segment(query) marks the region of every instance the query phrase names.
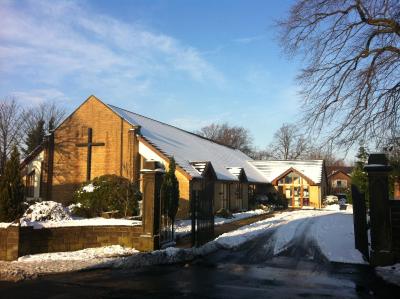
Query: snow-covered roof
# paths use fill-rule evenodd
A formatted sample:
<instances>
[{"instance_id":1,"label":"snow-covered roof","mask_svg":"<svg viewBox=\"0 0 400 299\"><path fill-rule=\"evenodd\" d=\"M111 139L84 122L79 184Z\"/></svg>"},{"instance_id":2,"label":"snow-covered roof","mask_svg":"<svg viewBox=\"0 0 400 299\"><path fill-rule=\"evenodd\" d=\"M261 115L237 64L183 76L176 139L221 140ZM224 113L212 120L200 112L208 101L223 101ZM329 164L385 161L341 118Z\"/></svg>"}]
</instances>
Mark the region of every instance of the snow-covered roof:
<instances>
[{"instance_id":1,"label":"snow-covered roof","mask_svg":"<svg viewBox=\"0 0 400 299\"><path fill-rule=\"evenodd\" d=\"M205 138L181 129L111 105L108 105L112 110L131 124L141 126L140 132L143 138L160 150L168 156L173 156L177 164L187 172L192 178L201 178L201 165L192 165L191 162L196 161L204 162L205 160L210 162L219 180L238 181L238 177L231 173L228 168L243 168L249 182L254 182L265 183L265 178L247 162L252 159L240 151L226 146L221 145Z\"/></svg>"},{"instance_id":2,"label":"snow-covered roof","mask_svg":"<svg viewBox=\"0 0 400 299\"><path fill-rule=\"evenodd\" d=\"M278 160L260 160L258 161L249 161L249 163L257 169L265 178L269 182L271 182L288 170L292 168L312 180L315 184L320 184L323 173L323 160Z\"/></svg>"},{"instance_id":3,"label":"snow-covered roof","mask_svg":"<svg viewBox=\"0 0 400 299\"><path fill-rule=\"evenodd\" d=\"M206 167L207 163L208 162L190 162L190 163L199 173L200 174L202 175Z\"/></svg>"}]
</instances>

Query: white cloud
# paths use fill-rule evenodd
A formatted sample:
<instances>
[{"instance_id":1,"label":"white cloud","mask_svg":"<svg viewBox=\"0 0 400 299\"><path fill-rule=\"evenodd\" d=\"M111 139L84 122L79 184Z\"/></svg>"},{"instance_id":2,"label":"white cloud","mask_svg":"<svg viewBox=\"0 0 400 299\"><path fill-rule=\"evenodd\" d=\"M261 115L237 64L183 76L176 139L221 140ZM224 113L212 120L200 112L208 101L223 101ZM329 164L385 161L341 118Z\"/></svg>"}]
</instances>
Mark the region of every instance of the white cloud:
<instances>
[{"instance_id":1,"label":"white cloud","mask_svg":"<svg viewBox=\"0 0 400 299\"><path fill-rule=\"evenodd\" d=\"M44 102L61 101L68 101L67 97L60 91L56 89L33 89L35 90L23 91L16 91L11 93L11 96L16 98L18 101L25 105L36 105Z\"/></svg>"},{"instance_id":2,"label":"white cloud","mask_svg":"<svg viewBox=\"0 0 400 299\"><path fill-rule=\"evenodd\" d=\"M200 54L199 50L183 44L174 38L167 35L149 30L138 24L128 24L108 16L97 14L75 1L26 1L23 8L17 6L22 4L11 2L0 2L0 64L2 71L0 75L17 74L31 81L56 86L67 80L70 86L76 85L87 88L89 82L91 88L127 89L131 92L144 93L159 79L174 76L184 76L196 82L218 85L224 83L224 76Z\"/></svg>"},{"instance_id":3,"label":"white cloud","mask_svg":"<svg viewBox=\"0 0 400 299\"><path fill-rule=\"evenodd\" d=\"M265 38L265 35L255 35L257 36L253 36L238 38L234 39L233 42L243 44L247 44L262 40Z\"/></svg>"}]
</instances>

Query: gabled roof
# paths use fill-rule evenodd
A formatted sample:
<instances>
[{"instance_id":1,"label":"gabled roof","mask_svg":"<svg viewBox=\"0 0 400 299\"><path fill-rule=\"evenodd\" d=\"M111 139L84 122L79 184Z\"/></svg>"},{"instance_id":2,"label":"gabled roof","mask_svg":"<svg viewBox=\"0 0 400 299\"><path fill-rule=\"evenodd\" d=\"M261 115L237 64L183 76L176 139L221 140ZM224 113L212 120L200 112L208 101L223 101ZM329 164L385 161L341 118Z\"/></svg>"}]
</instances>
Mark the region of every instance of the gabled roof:
<instances>
[{"instance_id":1,"label":"gabled roof","mask_svg":"<svg viewBox=\"0 0 400 299\"><path fill-rule=\"evenodd\" d=\"M193 178L200 178L201 174L198 169L200 165L192 165L191 162L196 161L208 161L211 163L216 175L219 180L234 181L239 181L238 177L228 170L229 167L238 167L243 169L249 182L254 182L265 183L264 177L246 161L252 159L240 151L217 143L190 132L178 128L132 112L117 107L112 105L106 105L130 124L141 127L140 132L143 138L167 155L175 158L176 163L188 173Z\"/></svg>"},{"instance_id":2,"label":"gabled roof","mask_svg":"<svg viewBox=\"0 0 400 299\"><path fill-rule=\"evenodd\" d=\"M313 185L317 184L314 181L308 177L303 173L296 170L295 168L291 167L290 168L286 170L286 171L275 178L272 182L274 185L278 183L279 180L284 178L285 177L290 173L294 173L302 177L302 178L307 180L308 184Z\"/></svg>"},{"instance_id":3,"label":"gabled roof","mask_svg":"<svg viewBox=\"0 0 400 299\"><path fill-rule=\"evenodd\" d=\"M22 168L24 167L32 161L44 150L45 146L45 141L44 141L39 145L30 153L29 154L26 158L24 158L20 164L20 168Z\"/></svg>"},{"instance_id":4,"label":"gabled roof","mask_svg":"<svg viewBox=\"0 0 400 299\"><path fill-rule=\"evenodd\" d=\"M341 172L349 176L350 176L351 172L353 171L354 167L348 166L328 166L326 167L327 175L330 176L339 172Z\"/></svg>"},{"instance_id":5,"label":"gabled roof","mask_svg":"<svg viewBox=\"0 0 400 299\"><path fill-rule=\"evenodd\" d=\"M249 161L249 163L261 173L267 181L271 183L278 178L283 174L292 168L301 174L310 179L316 184L320 184L324 169L324 164L323 160L281 160L261 160L256 161Z\"/></svg>"}]
</instances>

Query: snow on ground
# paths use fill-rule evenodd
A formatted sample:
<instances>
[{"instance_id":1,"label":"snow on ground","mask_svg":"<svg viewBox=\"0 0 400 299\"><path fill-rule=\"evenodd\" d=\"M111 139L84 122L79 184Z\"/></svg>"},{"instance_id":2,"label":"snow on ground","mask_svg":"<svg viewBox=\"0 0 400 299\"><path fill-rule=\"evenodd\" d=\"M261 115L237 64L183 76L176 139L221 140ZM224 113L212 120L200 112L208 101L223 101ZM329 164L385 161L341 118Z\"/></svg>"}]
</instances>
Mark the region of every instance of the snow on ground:
<instances>
[{"instance_id":1,"label":"snow on ground","mask_svg":"<svg viewBox=\"0 0 400 299\"><path fill-rule=\"evenodd\" d=\"M268 232L272 233L273 243L270 244L275 255L279 254L295 242L300 233L305 234L300 237L306 238L318 245L323 255L330 261L335 262L364 264L365 262L360 252L355 249L353 223L352 206L345 210L340 210L338 205L335 207L331 206L326 210L300 210L292 212L284 212L275 216L240 228L234 231L223 234L214 240L215 244L208 245L230 249L238 247L248 241ZM302 230L302 226L309 224L307 222L311 223Z\"/></svg>"},{"instance_id":2,"label":"snow on ground","mask_svg":"<svg viewBox=\"0 0 400 299\"><path fill-rule=\"evenodd\" d=\"M8 223L0 222L0 228L6 228L12 224L10 223Z\"/></svg>"},{"instance_id":3,"label":"snow on ground","mask_svg":"<svg viewBox=\"0 0 400 299\"><path fill-rule=\"evenodd\" d=\"M232 218L227 218L217 217L217 215L214 219L214 225L216 226L225 224L259 215L265 214L268 212L267 211L260 209L255 209L257 210L252 210L244 212L236 213L234 213ZM175 233L178 238L182 237L188 234L190 234L191 230L191 220L178 220L176 221L175 222Z\"/></svg>"},{"instance_id":4,"label":"snow on ground","mask_svg":"<svg viewBox=\"0 0 400 299\"><path fill-rule=\"evenodd\" d=\"M328 260L335 262L350 263L364 264L366 263L363 258L361 253L355 248L355 244L352 214L344 213L335 213L318 218L313 228L312 232L313 236L322 252Z\"/></svg>"},{"instance_id":5,"label":"snow on ground","mask_svg":"<svg viewBox=\"0 0 400 299\"><path fill-rule=\"evenodd\" d=\"M32 222L26 221L21 222L21 226L31 226L36 229L47 228L63 227L86 226L134 226L141 225L142 222L138 220L118 219L110 218L110 219L99 217L94 218L87 218L67 220L53 221L36 221Z\"/></svg>"},{"instance_id":6,"label":"snow on ground","mask_svg":"<svg viewBox=\"0 0 400 299\"><path fill-rule=\"evenodd\" d=\"M93 268L125 268L159 264L167 264L181 262L188 262L198 256L205 255L222 248L227 249L233 249L249 241L268 233L272 233L272 253L278 254L290 246L298 238L303 238L314 241L321 250L322 254L329 260L334 262L357 263L364 263L361 254L354 247L353 225L351 207L344 211L332 206L327 210L300 210L278 213L274 216L242 227L236 230L223 234L214 240L199 248L182 249L178 248L169 248L146 253L137 251L133 249L126 249L119 246L111 246L107 248L87 249L76 252L43 254L22 257L16 262L0 262L0 279L6 276L17 279L34 277L40 273L51 273Z\"/></svg>"},{"instance_id":7,"label":"snow on ground","mask_svg":"<svg viewBox=\"0 0 400 299\"><path fill-rule=\"evenodd\" d=\"M400 263L390 266L382 267L376 267L375 269L376 273L380 276L386 281L390 283L395 284L400 286Z\"/></svg>"},{"instance_id":8,"label":"snow on ground","mask_svg":"<svg viewBox=\"0 0 400 299\"><path fill-rule=\"evenodd\" d=\"M99 258L105 258L123 256L132 255L140 252L135 249L131 248L126 248L119 245L111 245L113 246L108 246L96 248L89 248L81 250L69 252L62 252L48 253L29 255L23 256L18 259L19 262L45 261L49 261L66 260L71 261L92 259Z\"/></svg>"}]
</instances>

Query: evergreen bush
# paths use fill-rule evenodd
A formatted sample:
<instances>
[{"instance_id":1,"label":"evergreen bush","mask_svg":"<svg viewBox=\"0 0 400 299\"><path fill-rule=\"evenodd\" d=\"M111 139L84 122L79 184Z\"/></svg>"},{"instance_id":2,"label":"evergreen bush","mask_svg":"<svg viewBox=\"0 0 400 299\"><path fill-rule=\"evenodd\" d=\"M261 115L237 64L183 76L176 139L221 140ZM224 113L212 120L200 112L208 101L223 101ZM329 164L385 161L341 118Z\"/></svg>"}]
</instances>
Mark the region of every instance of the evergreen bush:
<instances>
[{"instance_id":1,"label":"evergreen bush","mask_svg":"<svg viewBox=\"0 0 400 299\"><path fill-rule=\"evenodd\" d=\"M364 172L364 167L368 160L369 155L365 147L361 146L356 156L357 158L357 162L356 160L355 166L351 174L352 182L352 184L356 186L361 193L365 193L365 196L367 207L369 206L368 198L368 177L365 171ZM352 198L350 195L349 202L353 203L352 202Z\"/></svg>"},{"instance_id":2,"label":"evergreen bush","mask_svg":"<svg viewBox=\"0 0 400 299\"><path fill-rule=\"evenodd\" d=\"M76 205L73 212L77 215L85 217L96 217L100 216L105 212L116 212L112 214L117 217L124 217L136 215L139 213L138 202L141 198L141 194L136 184L133 183L126 178L115 175L102 175L104 176L97 177L81 186L74 194L74 198Z\"/></svg>"},{"instance_id":3,"label":"evergreen bush","mask_svg":"<svg viewBox=\"0 0 400 299\"><path fill-rule=\"evenodd\" d=\"M165 212L174 224L176 215L178 210L179 204L179 183L175 174L176 164L173 156L170 160L169 169L165 175L161 187L161 199L164 203L164 214Z\"/></svg>"},{"instance_id":4,"label":"evergreen bush","mask_svg":"<svg viewBox=\"0 0 400 299\"><path fill-rule=\"evenodd\" d=\"M1 177L0 182L0 222L11 222L22 215L23 211L24 193L24 186L20 169L20 155L17 147L15 145L14 147L9 160L6 163L4 173Z\"/></svg>"}]
</instances>

